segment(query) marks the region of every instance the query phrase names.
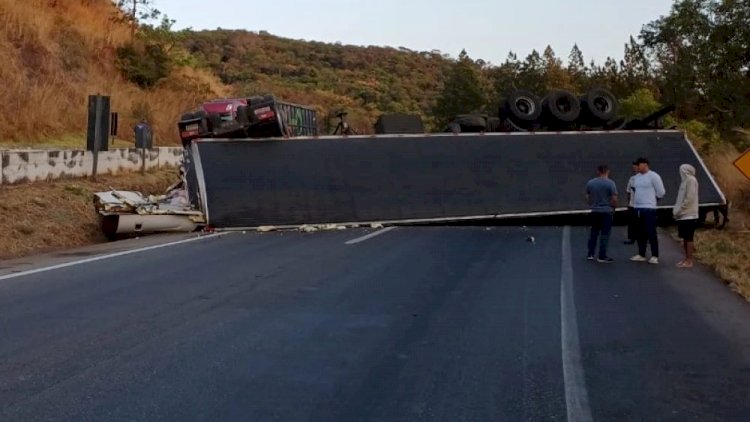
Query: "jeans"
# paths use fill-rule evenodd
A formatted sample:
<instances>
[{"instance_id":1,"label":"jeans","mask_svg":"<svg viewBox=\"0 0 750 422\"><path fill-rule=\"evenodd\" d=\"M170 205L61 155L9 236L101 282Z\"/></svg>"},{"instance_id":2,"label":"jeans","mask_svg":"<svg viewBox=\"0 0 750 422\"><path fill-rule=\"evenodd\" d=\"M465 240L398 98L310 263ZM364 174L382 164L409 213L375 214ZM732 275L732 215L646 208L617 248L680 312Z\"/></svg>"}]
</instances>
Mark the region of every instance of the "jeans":
<instances>
[{"instance_id":1,"label":"jeans","mask_svg":"<svg viewBox=\"0 0 750 422\"><path fill-rule=\"evenodd\" d=\"M638 234L637 239L639 255L645 257L646 255L647 247L650 243L651 251L651 255L654 257L659 257L659 250L657 230L657 213L655 209L636 209L636 213L638 225Z\"/></svg>"},{"instance_id":2,"label":"jeans","mask_svg":"<svg viewBox=\"0 0 750 422\"><path fill-rule=\"evenodd\" d=\"M599 258L602 259L607 258L607 249L610 235L613 224L613 214L608 212L592 212L591 217L591 230L588 245L588 256L594 256L595 254L597 244L597 240L599 240Z\"/></svg>"},{"instance_id":3,"label":"jeans","mask_svg":"<svg viewBox=\"0 0 750 422\"><path fill-rule=\"evenodd\" d=\"M637 215L634 207L629 207L627 213L627 239L634 242L637 238Z\"/></svg>"}]
</instances>

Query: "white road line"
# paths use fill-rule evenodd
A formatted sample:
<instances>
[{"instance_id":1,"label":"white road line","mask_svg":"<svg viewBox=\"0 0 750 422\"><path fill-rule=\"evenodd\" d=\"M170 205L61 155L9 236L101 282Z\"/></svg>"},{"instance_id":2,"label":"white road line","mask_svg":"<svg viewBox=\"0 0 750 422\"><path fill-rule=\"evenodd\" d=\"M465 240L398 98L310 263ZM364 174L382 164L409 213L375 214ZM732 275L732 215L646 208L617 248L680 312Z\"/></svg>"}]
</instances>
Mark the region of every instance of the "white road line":
<instances>
[{"instance_id":1,"label":"white road line","mask_svg":"<svg viewBox=\"0 0 750 422\"><path fill-rule=\"evenodd\" d=\"M155 245L103 255L96 256L80 260L44 267L9 274L0 276L0 281L31 275L74 266L98 261L138 253L161 248L169 247L201 240L223 236L229 233L216 233L162 244Z\"/></svg>"},{"instance_id":2,"label":"white road line","mask_svg":"<svg viewBox=\"0 0 750 422\"><path fill-rule=\"evenodd\" d=\"M347 241L345 244L350 245L360 243L375 237L386 233L396 228L396 226L391 226L393 227L388 227L364 236Z\"/></svg>"},{"instance_id":3,"label":"white road line","mask_svg":"<svg viewBox=\"0 0 750 422\"><path fill-rule=\"evenodd\" d=\"M588 422L593 420L591 413L580 352L580 347L573 287L573 274L571 250L571 227L564 227L562 241L561 297L561 338L563 371L567 416L568 422Z\"/></svg>"}]
</instances>

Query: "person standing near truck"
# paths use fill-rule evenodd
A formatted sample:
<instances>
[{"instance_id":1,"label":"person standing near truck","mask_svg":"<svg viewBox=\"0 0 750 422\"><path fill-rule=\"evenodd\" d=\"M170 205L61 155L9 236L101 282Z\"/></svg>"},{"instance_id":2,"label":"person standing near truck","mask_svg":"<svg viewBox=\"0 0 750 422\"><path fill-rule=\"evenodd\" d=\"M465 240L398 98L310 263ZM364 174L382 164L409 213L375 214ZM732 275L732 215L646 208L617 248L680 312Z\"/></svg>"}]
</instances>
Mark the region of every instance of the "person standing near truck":
<instances>
[{"instance_id":1,"label":"person standing near truck","mask_svg":"<svg viewBox=\"0 0 750 422\"><path fill-rule=\"evenodd\" d=\"M651 264L659 264L659 249L657 229L657 206L658 200L663 198L666 193L662 179L659 174L650 170L650 164L647 158L639 158L636 162L638 166L638 173L634 179L632 188L634 197L634 205L637 222L637 234L638 254L632 257L630 261L639 262L647 262ZM651 250L651 259L646 258L647 248L650 244Z\"/></svg>"},{"instance_id":2,"label":"person standing near truck","mask_svg":"<svg viewBox=\"0 0 750 422\"><path fill-rule=\"evenodd\" d=\"M638 164L634 161L632 164L632 175L630 178L626 187L626 191L628 196L628 208L626 216L627 222L627 240L623 243L630 245L635 244L637 236L637 218L634 206L634 198L633 185L635 177L638 173Z\"/></svg>"},{"instance_id":3,"label":"person standing near truck","mask_svg":"<svg viewBox=\"0 0 750 422\"><path fill-rule=\"evenodd\" d=\"M616 185L609 177L609 168L605 165L600 165L597 169L598 177L590 180L587 184L586 189L588 201L591 208L591 229L588 244L588 251L587 260L594 260L598 240L599 246L599 252L597 262L604 263L612 263L615 261L607 255L607 251L609 239L613 223L613 216L617 203L617 198L618 194Z\"/></svg>"},{"instance_id":4,"label":"person standing near truck","mask_svg":"<svg viewBox=\"0 0 750 422\"><path fill-rule=\"evenodd\" d=\"M673 208L673 215L677 223L679 237L683 240L683 244L685 255L685 259L676 265L681 268L692 268L694 264L693 259L694 245L693 241L699 215L699 186L696 177L696 171L694 167L688 164L682 164L679 169L681 178L681 182L676 202Z\"/></svg>"}]
</instances>

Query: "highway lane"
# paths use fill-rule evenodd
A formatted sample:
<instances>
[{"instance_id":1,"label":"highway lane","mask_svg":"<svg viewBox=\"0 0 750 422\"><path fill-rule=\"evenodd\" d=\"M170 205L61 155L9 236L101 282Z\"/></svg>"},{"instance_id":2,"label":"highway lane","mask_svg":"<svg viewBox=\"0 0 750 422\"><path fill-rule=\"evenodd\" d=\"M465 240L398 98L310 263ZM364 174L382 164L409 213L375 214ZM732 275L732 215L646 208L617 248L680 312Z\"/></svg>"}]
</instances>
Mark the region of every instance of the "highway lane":
<instances>
[{"instance_id":1,"label":"highway lane","mask_svg":"<svg viewBox=\"0 0 750 422\"><path fill-rule=\"evenodd\" d=\"M613 243L617 263L610 266L585 261L585 229L564 228L464 227L402 227L369 238L370 229L315 233L231 234L0 280L0 421L56 420L326 420L580 420L588 415L595 420L748 420L750 408L750 307L701 268L687 273L672 267L678 255L677 245L664 238L663 266L625 263L633 248ZM573 302L561 301L561 286L568 282ZM572 342L571 323L576 329L578 350L561 346Z\"/></svg>"}]
</instances>

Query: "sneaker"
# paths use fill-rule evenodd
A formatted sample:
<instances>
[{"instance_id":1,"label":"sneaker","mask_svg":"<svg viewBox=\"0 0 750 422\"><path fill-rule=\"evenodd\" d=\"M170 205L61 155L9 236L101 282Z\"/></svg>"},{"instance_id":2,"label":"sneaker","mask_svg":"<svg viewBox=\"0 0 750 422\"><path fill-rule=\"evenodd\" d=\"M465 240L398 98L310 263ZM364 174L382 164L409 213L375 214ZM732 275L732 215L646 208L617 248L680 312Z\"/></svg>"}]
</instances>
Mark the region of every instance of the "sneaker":
<instances>
[{"instance_id":1,"label":"sneaker","mask_svg":"<svg viewBox=\"0 0 750 422\"><path fill-rule=\"evenodd\" d=\"M604 258L598 258L597 261L598 263L602 263L609 264L614 263L614 259L610 258L611 257L608 257Z\"/></svg>"},{"instance_id":2,"label":"sneaker","mask_svg":"<svg viewBox=\"0 0 750 422\"><path fill-rule=\"evenodd\" d=\"M643 256L639 255L636 255L632 257L631 256L630 261L637 262L646 262L647 260L647 258Z\"/></svg>"},{"instance_id":3,"label":"sneaker","mask_svg":"<svg viewBox=\"0 0 750 422\"><path fill-rule=\"evenodd\" d=\"M657 257L651 257L648 261L649 264L653 264L654 265L659 264L659 258Z\"/></svg>"},{"instance_id":4,"label":"sneaker","mask_svg":"<svg viewBox=\"0 0 750 422\"><path fill-rule=\"evenodd\" d=\"M593 261L595 259L593 255L588 255L586 259L590 261Z\"/></svg>"}]
</instances>

